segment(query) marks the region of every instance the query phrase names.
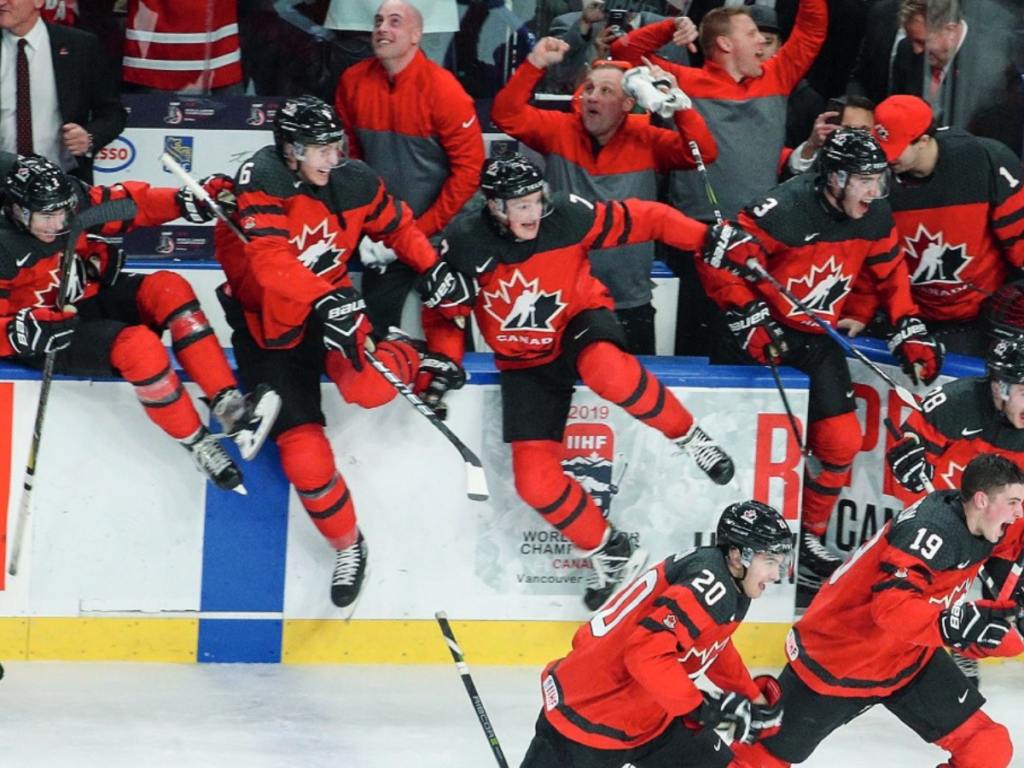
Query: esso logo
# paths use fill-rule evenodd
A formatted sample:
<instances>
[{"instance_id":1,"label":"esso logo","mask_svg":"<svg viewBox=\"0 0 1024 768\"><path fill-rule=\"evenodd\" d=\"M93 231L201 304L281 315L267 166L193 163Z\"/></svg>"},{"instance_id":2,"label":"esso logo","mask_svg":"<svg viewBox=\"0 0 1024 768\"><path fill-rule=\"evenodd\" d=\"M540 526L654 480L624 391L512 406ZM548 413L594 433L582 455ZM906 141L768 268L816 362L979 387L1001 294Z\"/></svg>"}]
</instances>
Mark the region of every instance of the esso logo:
<instances>
[{"instance_id":1,"label":"esso logo","mask_svg":"<svg viewBox=\"0 0 1024 768\"><path fill-rule=\"evenodd\" d=\"M115 139L109 144L99 149L94 156L94 170L103 173L113 173L121 171L127 168L134 162L136 155L136 149L130 141L122 136Z\"/></svg>"}]
</instances>

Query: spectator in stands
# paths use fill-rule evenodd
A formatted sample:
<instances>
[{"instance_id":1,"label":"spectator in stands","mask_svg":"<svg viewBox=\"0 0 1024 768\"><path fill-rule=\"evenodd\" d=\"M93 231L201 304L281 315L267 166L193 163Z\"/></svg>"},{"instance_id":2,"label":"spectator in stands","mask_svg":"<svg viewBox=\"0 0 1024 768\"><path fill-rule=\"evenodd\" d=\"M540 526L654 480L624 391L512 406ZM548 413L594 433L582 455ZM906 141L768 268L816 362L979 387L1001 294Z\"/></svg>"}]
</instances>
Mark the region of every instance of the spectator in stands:
<instances>
[{"instance_id":1,"label":"spectator in stands","mask_svg":"<svg viewBox=\"0 0 1024 768\"><path fill-rule=\"evenodd\" d=\"M239 26L244 73L256 94L282 96L312 94L330 100L338 79L330 73L330 57L335 33L323 26L328 0L256 0L240 8Z\"/></svg>"},{"instance_id":2,"label":"spectator in stands","mask_svg":"<svg viewBox=\"0 0 1024 768\"><path fill-rule=\"evenodd\" d=\"M927 0L876 0L868 10L867 28L860 45L847 89L848 93L866 96L877 104L892 93L895 66L906 66L906 54L897 55L901 50L898 45L906 36L904 25L912 17L923 13L927 6Z\"/></svg>"},{"instance_id":3,"label":"spectator in stands","mask_svg":"<svg viewBox=\"0 0 1024 768\"><path fill-rule=\"evenodd\" d=\"M550 36L562 39L569 47L561 63L551 68L542 86L544 92L569 94L574 92L586 76L591 61L608 58L610 46L614 40L638 28L666 20L666 16L646 11L623 11L625 18L621 25L609 23L608 15L615 10L616 0L606 2L588 2L582 12L569 13L556 17L550 25ZM690 65L687 48L666 43L657 52L662 58L682 66Z\"/></svg>"},{"instance_id":4,"label":"spectator in stands","mask_svg":"<svg viewBox=\"0 0 1024 768\"><path fill-rule=\"evenodd\" d=\"M529 105L532 91L548 69L561 63L570 48L565 41L543 37L493 103L492 119L496 126L546 158L545 176L554 191L577 194L589 200L628 199L657 200L658 173L695 166L688 142L695 140L707 164L717 158L717 147L701 116L693 109L672 75L657 67L629 68L621 62L596 61L583 86L578 102L570 113L535 108ZM609 290L615 302L615 312L624 329L629 353L655 355L654 308L652 304L651 268L654 258L654 243L647 242L590 252L591 271ZM678 132L650 125L650 116L630 114L637 105L672 120ZM666 82L659 90L652 81Z\"/></svg>"},{"instance_id":5,"label":"spectator in stands","mask_svg":"<svg viewBox=\"0 0 1024 768\"><path fill-rule=\"evenodd\" d=\"M1004 95L1006 71L1013 68L1013 35L1010 29L987 26L983 17L972 15L969 25L959 0L927 0L925 11L909 17L904 24L907 37L899 46L909 50L908 65L894 68L893 93L919 96L930 104L939 127L952 126L966 129L977 112L999 102ZM908 55L908 51L897 52L897 60Z\"/></svg>"},{"instance_id":6,"label":"spectator in stands","mask_svg":"<svg viewBox=\"0 0 1024 768\"><path fill-rule=\"evenodd\" d=\"M418 228L428 237L436 235L476 192L484 159L482 134L474 103L452 74L426 58L418 46L422 33L422 16L415 6L403 0L386 0L375 13L372 43L375 56L347 69L339 81L334 103L349 134L351 156L363 160L382 176L390 192L410 206ZM372 326L384 330L401 324L402 309L418 274L380 242L367 238L359 245L364 266L362 289ZM432 366L427 364L417 386L422 393L429 389ZM443 320L427 309L423 317L425 327ZM440 401L441 393L434 392L430 399ZM442 356L441 364L448 367L449 359Z\"/></svg>"},{"instance_id":7,"label":"spectator in stands","mask_svg":"<svg viewBox=\"0 0 1024 768\"><path fill-rule=\"evenodd\" d=\"M811 169L827 137L839 127L854 128L870 131L874 128L874 105L867 97L855 95L846 95L830 100L828 109L817 116L808 138L796 147L788 156L784 168L785 178Z\"/></svg>"},{"instance_id":8,"label":"spectator in stands","mask_svg":"<svg viewBox=\"0 0 1024 768\"><path fill-rule=\"evenodd\" d=\"M802 0L793 32L774 59L764 60L764 39L745 6L713 9L702 20L699 39L706 61L701 69L682 68L660 60L655 62L673 74L707 123L719 147L719 160L706 171L722 216L732 217L741 207L776 184L779 162L784 143L786 99L810 67L826 35L827 11L825 0ZM714 308L700 290L690 255L667 251L665 259L680 278L681 292L677 322L676 354L707 354L708 319ZM635 64L669 41L689 46L697 38L688 19L680 18L644 27L612 43L611 55ZM703 222L714 222L715 214L704 179L695 171L672 172L667 202Z\"/></svg>"},{"instance_id":9,"label":"spectator in stands","mask_svg":"<svg viewBox=\"0 0 1024 768\"><path fill-rule=\"evenodd\" d=\"M134 92L163 91L208 95L243 95L241 56L238 29L238 5L233 1L209 2L205 0L128 0L122 75L127 88Z\"/></svg>"},{"instance_id":10,"label":"spectator in stands","mask_svg":"<svg viewBox=\"0 0 1024 768\"><path fill-rule=\"evenodd\" d=\"M117 137L126 125L126 114L119 96L116 79L112 74L95 36L87 32L49 23L41 19L39 0L7 0L0 10L0 27L3 31L0 47L0 149L21 155L40 154L61 168L91 183L94 153Z\"/></svg>"}]
</instances>

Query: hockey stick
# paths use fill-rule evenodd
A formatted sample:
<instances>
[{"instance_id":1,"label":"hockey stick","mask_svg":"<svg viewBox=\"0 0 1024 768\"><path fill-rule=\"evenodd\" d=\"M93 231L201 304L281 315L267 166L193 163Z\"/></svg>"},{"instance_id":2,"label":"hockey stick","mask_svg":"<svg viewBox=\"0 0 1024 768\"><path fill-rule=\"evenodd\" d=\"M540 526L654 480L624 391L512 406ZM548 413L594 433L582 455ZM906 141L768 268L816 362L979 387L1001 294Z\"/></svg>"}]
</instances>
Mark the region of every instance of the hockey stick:
<instances>
[{"instance_id":1,"label":"hockey stick","mask_svg":"<svg viewBox=\"0 0 1024 768\"><path fill-rule=\"evenodd\" d=\"M892 437L897 441L902 440L904 436L894 424L890 417L885 417L884 423ZM926 473L922 470L918 475L926 492L931 493L935 491L935 487Z\"/></svg>"},{"instance_id":2,"label":"hockey stick","mask_svg":"<svg viewBox=\"0 0 1024 768\"><path fill-rule=\"evenodd\" d=\"M774 379L790 424L791 429L800 450L805 458L806 470L812 479L819 477L823 470L822 462L808 450L804 442L795 416L789 403L787 395L772 355L767 353L766 359Z\"/></svg>"},{"instance_id":3,"label":"hockey stick","mask_svg":"<svg viewBox=\"0 0 1024 768\"><path fill-rule=\"evenodd\" d=\"M688 144L698 172L703 182L707 198L711 204L716 221L719 225L723 223L723 219L716 196L710 182L705 164L697 142L690 140Z\"/></svg>"},{"instance_id":4,"label":"hockey stick","mask_svg":"<svg viewBox=\"0 0 1024 768\"><path fill-rule=\"evenodd\" d=\"M42 433L54 371L56 352L49 352L45 354L40 392L23 483L23 488L12 538L8 574L14 577L17 573L32 502L36 468ZM61 258L56 307L58 311L63 311L67 301L72 265L78 240L85 231L101 224L134 218L138 208L132 199L124 198L93 205L80 213L70 222L65 248Z\"/></svg>"},{"instance_id":5,"label":"hockey stick","mask_svg":"<svg viewBox=\"0 0 1024 768\"><path fill-rule=\"evenodd\" d=\"M364 349L364 356L377 371L419 412L452 443L462 456L466 463L467 473L467 495L471 500L482 501L490 498L485 474L479 459L444 423L429 405L425 403L397 376L373 355L371 351ZM195 179L168 154L164 153L160 157L161 162L182 181L184 185L209 205L217 217L227 224L233 233L244 243L250 242L249 236L238 227L226 214L223 209Z\"/></svg>"},{"instance_id":6,"label":"hockey stick","mask_svg":"<svg viewBox=\"0 0 1024 768\"><path fill-rule=\"evenodd\" d=\"M461 650L455 638L445 613L441 611L434 614L439 625L471 701L482 728L487 737L496 760L500 768L508 768L508 764L476 688Z\"/></svg>"},{"instance_id":7,"label":"hockey stick","mask_svg":"<svg viewBox=\"0 0 1024 768\"><path fill-rule=\"evenodd\" d=\"M910 407L920 411L921 407L912 393L897 382L859 350L804 302L798 298L759 263L755 258L751 257L746 263L747 268L769 283L836 341L845 350L864 364L893 388L899 398Z\"/></svg>"},{"instance_id":8,"label":"hockey stick","mask_svg":"<svg viewBox=\"0 0 1024 768\"><path fill-rule=\"evenodd\" d=\"M165 152L159 156L160 162L171 172L196 196L205 202L213 212L215 216L227 225L229 229L244 242L248 242L248 237L233 220L229 217L216 199L208 193L206 189L195 180L169 153Z\"/></svg>"}]
</instances>

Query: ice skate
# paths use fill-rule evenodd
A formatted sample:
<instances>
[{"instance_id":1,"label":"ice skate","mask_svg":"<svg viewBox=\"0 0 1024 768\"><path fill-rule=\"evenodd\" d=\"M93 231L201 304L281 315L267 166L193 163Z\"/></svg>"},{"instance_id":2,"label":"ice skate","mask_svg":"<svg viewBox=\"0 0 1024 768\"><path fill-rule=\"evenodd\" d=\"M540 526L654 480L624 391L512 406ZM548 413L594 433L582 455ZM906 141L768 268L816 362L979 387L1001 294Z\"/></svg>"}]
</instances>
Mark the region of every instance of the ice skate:
<instances>
[{"instance_id":1,"label":"ice skate","mask_svg":"<svg viewBox=\"0 0 1024 768\"><path fill-rule=\"evenodd\" d=\"M355 543L336 552L335 563L332 576L331 599L334 605L347 610L349 616L353 610L366 574L367 565L368 549L361 531Z\"/></svg>"},{"instance_id":2,"label":"ice skate","mask_svg":"<svg viewBox=\"0 0 1024 768\"><path fill-rule=\"evenodd\" d=\"M246 495L246 490L242 482L242 473L236 464L224 450L216 439L205 427L201 427L193 436L179 442L191 453L194 462L199 470L204 474L218 487L225 490L230 490Z\"/></svg>"},{"instance_id":3,"label":"ice skate","mask_svg":"<svg viewBox=\"0 0 1024 768\"><path fill-rule=\"evenodd\" d=\"M735 468L732 459L695 422L685 436L674 441L680 452L688 455L694 459L700 469L706 473L712 481L719 485L726 485L733 479Z\"/></svg>"},{"instance_id":4,"label":"ice skate","mask_svg":"<svg viewBox=\"0 0 1024 768\"><path fill-rule=\"evenodd\" d=\"M648 552L638 547L634 548L627 535L622 532L610 529L605 541L600 547L589 554L593 569L589 576L584 601L588 609L595 611L602 607L614 593L634 580L645 566L648 558Z\"/></svg>"},{"instance_id":5,"label":"ice skate","mask_svg":"<svg viewBox=\"0 0 1024 768\"><path fill-rule=\"evenodd\" d=\"M245 460L251 460L259 451L274 424L281 407L281 397L266 385L259 385L254 392L243 396L238 389L227 389L218 394L212 402L211 409L214 415L225 430L225 435L238 445L241 457Z\"/></svg>"},{"instance_id":6,"label":"ice skate","mask_svg":"<svg viewBox=\"0 0 1024 768\"><path fill-rule=\"evenodd\" d=\"M832 553L822 542L820 537L805 530L800 533L799 554L799 564L797 578L798 585L815 592L821 588L824 584L842 564L843 560Z\"/></svg>"}]
</instances>

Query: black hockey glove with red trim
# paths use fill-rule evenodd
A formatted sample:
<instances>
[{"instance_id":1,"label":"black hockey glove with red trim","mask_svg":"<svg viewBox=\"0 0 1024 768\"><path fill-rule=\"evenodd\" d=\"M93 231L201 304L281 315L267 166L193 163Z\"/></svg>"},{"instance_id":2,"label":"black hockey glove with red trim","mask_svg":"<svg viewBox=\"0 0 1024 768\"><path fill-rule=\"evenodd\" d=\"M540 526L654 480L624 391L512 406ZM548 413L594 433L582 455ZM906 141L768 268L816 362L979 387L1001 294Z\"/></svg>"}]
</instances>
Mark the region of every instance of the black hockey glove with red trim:
<instances>
[{"instance_id":1,"label":"black hockey glove with red trim","mask_svg":"<svg viewBox=\"0 0 1024 768\"><path fill-rule=\"evenodd\" d=\"M475 281L452 269L446 262L439 260L419 277L416 287L426 307L435 308L448 320L468 315L472 309L476 296Z\"/></svg>"},{"instance_id":2,"label":"black hockey glove with red trim","mask_svg":"<svg viewBox=\"0 0 1024 768\"><path fill-rule=\"evenodd\" d=\"M437 352L426 352L421 360L415 390L419 396L442 420L446 417L447 407L442 400L448 391L462 389L467 379L465 370L454 360L445 354Z\"/></svg>"},{"instance_id":3,"label":"black hockey glove with red trim","mask_svg":"<svg viewBox=\"0 0 1024 768\"><path fill-rule=\"evenodd\" d=\"M991 599L957 604L940 612L939 630L944 643L948 646L960 650L964 650L975 644L986 650L993 650L999 646L1011 628L1010 621L1017 613L1017 606L1013 601L999 602Z\"/></svg>"},{"instance_id":4,"label":"black hockey glove with red trim","mask_svg":"<svg viewBox=\"0 0 1024 768\"><path fill-rule=\"evenodd\" d=\"M776 364L781 362L782 356L789 350L782 327L771 316L767 304L761 300L756 300L742 307L728 310L725 314L726 323L740 345L750 356L753 360L763 365L767 364L769 354Z\"/></svg>"},{"instance_id":5,"label":"black hockey glove with red trim","mask_svg":"<svg viewBox=\"0 0 1024 768\"><path fill-rule=\"evenodd\" d=\"M28 356L56 352L69 346L79 320L72 306L68 311L60 312L54 309L38 307L20 309L7 326L8 341L15 354Z\"/></svg>"},{"instance_id":6,"label":"black hockey glove with red trim","mask_svg":"<svg viewBox=\"0 0 1024 768\"><path fill-rule=\"evenodd\" d=\"M365 314L365 302L355 287L342 287L323 296L314 303L313 308L323 325L324 343L328 350L339 351L351 361L356 371L361 371L363 367L363 349L366 338L370 331L370 323Z\"/></svg>"},{"instance_id":7,"label":"black hockey glove with red trim","mask_svg":"<svg viewBox=\"0 0 1024 768\"><path fill-rule=\"evenodd\" d=\"M914 316L904 316L897 322L893 336L888 341L888 349L899 361L904 372L917 384L931 384L941 373L945 352L944 346L929 333L923 321Z\"/></svg>"},{"instance_id":8,"label":"black hockey glove with red trim","mask_svg":"<svg viewBox=\"0 0 1024 768\"><path fill-rule=\"evenodd\" d=\"M724 269L734 275L752 282L756 282L761 278L747 263L750 258L755 258L763 265L765 252L761 243L757 238L738 227L727 222L722 222L709 227L705 237L705 242L701 252L702 260L713 268Z\"/></svg>"},{"instance_id":9,"label":"black hockey glove with red trim","mask_svg":"<svg viewBox=\"0 0 1024 768\"><path fill-rule=\"evenodd\" d=\"M197 195L188 187L183 187L175 194L175 200L178 206L181 217L194 224L202 224L212 221L215 217L213 210L205 199ZM205 190L220 206L225 212L230 214L237 209L237 203L234 180L226 174L214 174L203 179L199 183Z\"/></svg>"},{"instance_id":10,"label":"black hockey glove with red trim","mask_svg":"<svg viewBox=\"0 0 1024 768\"><path fill-rule=\"evenodd\" d=\"M758 740L776 734L781 726L783 714L782 689L777 679L770 675L761 675L752 679L767 700L766 704L751 703L751 724L748 739L743 743L752 744Z\"/></svg>"},{"instance_id":11,"label":"black hockey glove with red trim","mask_svg":"<svg viewBox=\"0 0 1024 768\"><path fill-rule=\"evenodd\" d=\"M733 729L733 738L737 741L745 743L754 743L750 740L751 730L751 701L738 693L719 691L715 692L703 691L704 702L689 716L707 728L715 728L722 724L726 724Z\"/></svg>"}]
</instances>

